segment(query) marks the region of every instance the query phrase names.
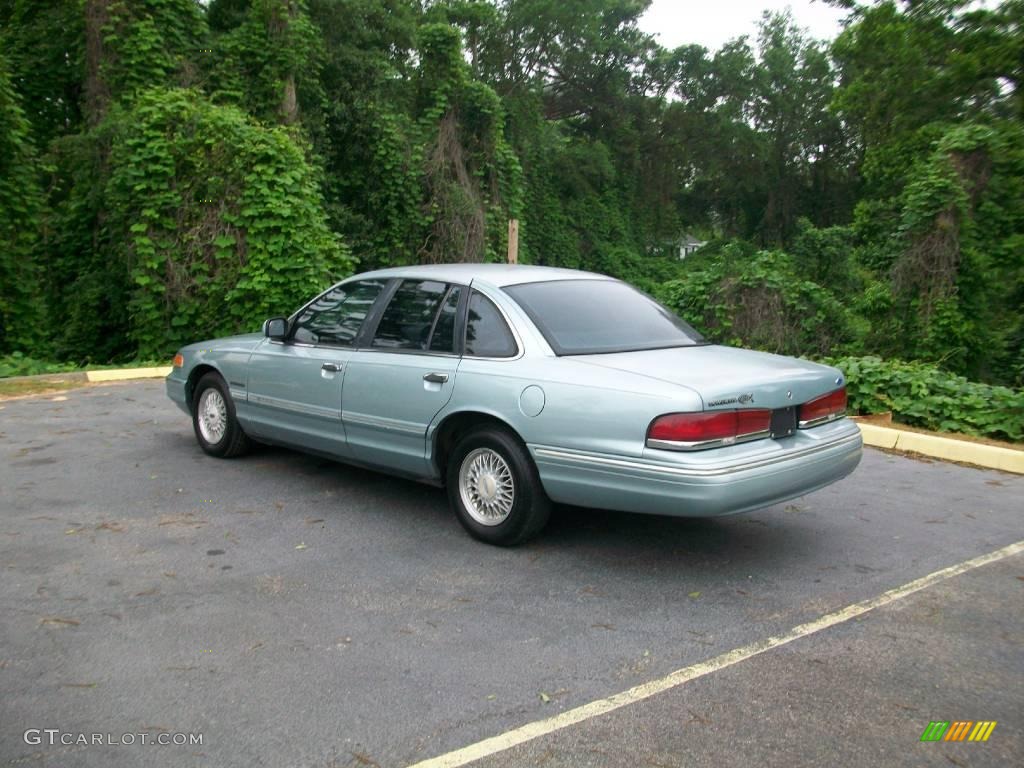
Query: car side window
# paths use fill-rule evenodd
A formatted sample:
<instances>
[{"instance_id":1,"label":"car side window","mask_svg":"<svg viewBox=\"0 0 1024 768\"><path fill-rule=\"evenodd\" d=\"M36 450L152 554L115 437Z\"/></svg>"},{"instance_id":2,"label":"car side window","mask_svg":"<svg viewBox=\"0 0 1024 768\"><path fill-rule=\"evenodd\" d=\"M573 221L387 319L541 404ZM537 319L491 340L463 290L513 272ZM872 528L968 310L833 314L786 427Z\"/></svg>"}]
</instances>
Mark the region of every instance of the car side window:
<instances>
[{"instance_id":1,"label":"car side window","mask_svg":"<svg viewBox=\"0 0 1024 768\"><path fill-rule=\"evenodd\" d=\"M303 310L295 321L292 339L298 343L352 346L370 309L386 284L384 280L366 280L338 286L321 296Z\"/></svg>"},{"instance_id":2,"label":"car side window","mask_svg":"<svg viewBox=\"0 0 1024 768\"><path fill-rule=\"evenodd\" d=\"M449 289L446 283L434 281L404 280L395 292L383 313L371 345L376 348L414 350L427 350L438 313Z\"/></svg>"},{"instance_id":3,"label":"car side window","mask_svg":"<svg viewBox=\"0 0 1024 768\"><path fill-rule=\"evenodd\" d=\"M458 306L462 288L458 286L453 286L436 319L433 332L430 339L429 347L430 351L449 353L455 353L455 330Z\"/></svg>"},{"instance_id":4,"label":"car side window","mask_svg":"<svg viewBox=\"0 0 1024 768\"><path fill-rule=\"evenodd\" d=\"M511 357L517 354L517 346L512 333L500 312L491 300L474 290L471 295L469 303L466 332L465 355L485 357Z\"/></svg>"}]
</instances>

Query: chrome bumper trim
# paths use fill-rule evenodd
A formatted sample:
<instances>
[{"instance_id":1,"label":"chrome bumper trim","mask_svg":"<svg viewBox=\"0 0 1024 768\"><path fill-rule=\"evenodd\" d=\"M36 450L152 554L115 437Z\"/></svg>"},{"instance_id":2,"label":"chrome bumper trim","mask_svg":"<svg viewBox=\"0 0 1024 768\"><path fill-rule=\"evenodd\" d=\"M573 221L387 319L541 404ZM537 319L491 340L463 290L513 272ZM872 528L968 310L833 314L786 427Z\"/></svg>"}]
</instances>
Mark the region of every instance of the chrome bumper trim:
<instances>
[{"instance_id":1,"label":"chrome bumper trim","mask_svg":"<svg viewBox=\"0 0 1024 768\"><path fill-rule=\"evenodd\" d=\"M742 473L750 470L787 462L815 453L860 442L862 436L857 432L815 445L797 450L785 452L779 455L735 463L731 465L707 468L693 467L680 467L638 460L612 458L604 455L585 453L545 447L535 447L534 452L538 458L554 459L584 465L597 466L654 473L675 477L711 477Z\"/></svg>"},{"instance_id":2,"label":"chrome bumper trim","mask_svg":"<svg viewBox=\"0 0 1024 768\"><path fill-rule=\"evenodd\" d=\"M846 412L844 411L841 413L836 413L827 415L816 419L799 421L797 425L799 429L806 429L815 427L827 423L839 420L846 417Z\"/></svg>"},{"instance_id":3,"label":"chrome bumper trim","mask_svg":"<svg viewBox=\"0 0 1024 768\"><path fill-rule=\"evenodd\" d=\"M647 438L646 447L674 451L697 451L739 444L769 437L770 431L766 430L724 438L690 442L680 441L673 441Z\"/></svg>"}]
</instances>

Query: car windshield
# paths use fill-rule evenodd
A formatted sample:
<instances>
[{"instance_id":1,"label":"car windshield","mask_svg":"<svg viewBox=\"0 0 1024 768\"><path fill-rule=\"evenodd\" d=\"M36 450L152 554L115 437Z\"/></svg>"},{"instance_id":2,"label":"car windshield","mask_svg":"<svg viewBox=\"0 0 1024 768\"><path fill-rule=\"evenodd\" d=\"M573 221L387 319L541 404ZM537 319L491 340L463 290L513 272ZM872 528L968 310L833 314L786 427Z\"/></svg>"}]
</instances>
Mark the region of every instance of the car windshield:
<instances>
[{"instance_id":1,"label":"car windshield","mask_svg":"<svg viewBox=\"0 0 1024 768\"><path fill-rule=\"evenodd\" d=\"M509 286L504 289L526 311L558 356L635 351L672 347L692 346L706 343L697 331L651 298L625 283L617 281L584 279L550 281Z\"/></svg>"}]
</instances>

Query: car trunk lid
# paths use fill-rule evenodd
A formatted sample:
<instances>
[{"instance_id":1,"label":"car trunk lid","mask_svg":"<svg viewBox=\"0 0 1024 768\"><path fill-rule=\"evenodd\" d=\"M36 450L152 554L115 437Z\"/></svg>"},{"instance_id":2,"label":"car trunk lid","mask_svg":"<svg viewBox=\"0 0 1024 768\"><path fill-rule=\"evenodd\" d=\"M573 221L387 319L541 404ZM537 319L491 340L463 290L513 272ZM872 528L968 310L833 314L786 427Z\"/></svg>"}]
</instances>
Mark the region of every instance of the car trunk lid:
<instances>
[{"instance_id":1,"label":"car trunk lid","mask_svg":"<svg viewBox=\"0 0 1024 768\"><path fill-rule=\"evenodd\" d=\"M607 354L573 356L574 361L605 368L625 371L683 386L697 392L703 400L705 410L748 408L784 408L805 402L835 389L845 382L837 369L803 360L761 352L715 345L692 346Z\"/></svg>"}]
</instances>

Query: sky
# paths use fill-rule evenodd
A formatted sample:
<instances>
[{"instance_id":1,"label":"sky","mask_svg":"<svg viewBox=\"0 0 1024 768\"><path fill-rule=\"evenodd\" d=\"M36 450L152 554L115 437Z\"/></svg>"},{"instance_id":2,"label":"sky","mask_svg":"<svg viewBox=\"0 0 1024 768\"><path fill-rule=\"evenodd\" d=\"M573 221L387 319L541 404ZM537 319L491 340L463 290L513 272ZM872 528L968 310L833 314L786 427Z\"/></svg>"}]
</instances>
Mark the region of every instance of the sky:
<instances>
[{"instance_id":1,"label":"sky","mask_svg":"<svg viewBox=\"0 0 1024 768\"><path fill-rule=\"evenodd\" d=\"M756 39L756 25L764 10L779 11L790 9L798 26L806 28L812 38L833 39L840 29L839 22L846 12L818 1L806 0L653 0L652 5L640 20L640 29L655 35L661 45L670 49L685 44L697 43L713 51L729 40L745 34L750 36L752 41Z\"/></svg>"}]
</instances>

